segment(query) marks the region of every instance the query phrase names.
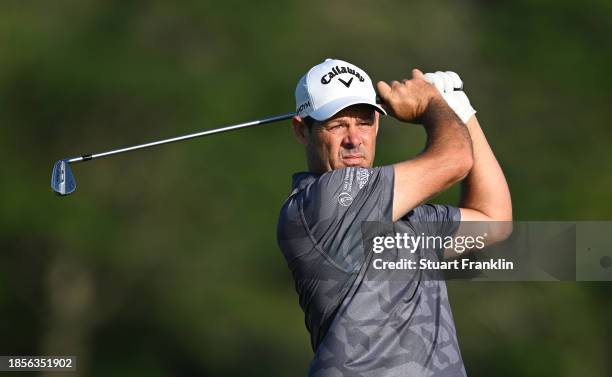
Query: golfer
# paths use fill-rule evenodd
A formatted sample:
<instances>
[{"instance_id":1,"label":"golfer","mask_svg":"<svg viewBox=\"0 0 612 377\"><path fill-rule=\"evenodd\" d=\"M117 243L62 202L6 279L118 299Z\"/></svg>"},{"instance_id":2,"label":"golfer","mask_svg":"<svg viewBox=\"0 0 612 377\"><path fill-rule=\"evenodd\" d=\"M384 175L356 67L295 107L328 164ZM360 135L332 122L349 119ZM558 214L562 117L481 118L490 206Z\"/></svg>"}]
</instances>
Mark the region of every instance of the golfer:
<instances>
[{"instance_id":1,"label":"golfer","mask_svg":"<svg viewBox=\"0 0 612 377\"><path fill-rule=\"evenodd\" d=\"M417 271L389 271L384 276L372 266L373 253L365 239L385 230L375 224L390 224L394 232L402 231L453 236L462 230L459 221L510 221L512 217L510 194L502 171L476 119L474 110L462 89L461 79L454 72L438 72L425 75L414 68L411 79L377 83L378 103L374 86L365 71L346 61L328 59L309 70L298 82L295 94L297 114L292 120L292 129L298 141L304 147L308 171L295 174L290 195L282 206L278 226L278 242L292 273L314 352L307 375L315 377L466 376L444 280L432 279ZM373 167L380 116L387 114L403 122L423 124L427 135L426 147L415 157L387 166ZM462 186L459 206L424 204L428 199L460 181ZM506 237L503 231L491 236L490 242Z\"/></svg>"}]
</instances>

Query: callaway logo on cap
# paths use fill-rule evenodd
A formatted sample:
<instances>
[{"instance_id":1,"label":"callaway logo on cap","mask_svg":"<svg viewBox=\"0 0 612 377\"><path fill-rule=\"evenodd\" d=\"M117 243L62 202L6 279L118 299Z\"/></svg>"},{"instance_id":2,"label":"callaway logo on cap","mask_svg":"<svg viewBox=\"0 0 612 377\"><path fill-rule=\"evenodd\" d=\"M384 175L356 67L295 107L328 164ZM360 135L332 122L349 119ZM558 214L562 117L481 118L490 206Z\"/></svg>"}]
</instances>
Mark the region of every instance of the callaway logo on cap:
<instances>
[{"instance_id":1,"label":"callaway logo on cap","mask_svg":"<svg viewBox=\"0 0 612 377\"><path fill-rule=\"evenodd\" d=\"M385 115L386 113L376 102L376 94L369 76L362 70L354 65L344 61L335 59L326 59L325 61L311 68L299 81L295 91L297 115L304 117L309 116L319 121L324 121L346 107L357 104L368 104L374 106L376 110Z\"/></svg>"}]
</instances>

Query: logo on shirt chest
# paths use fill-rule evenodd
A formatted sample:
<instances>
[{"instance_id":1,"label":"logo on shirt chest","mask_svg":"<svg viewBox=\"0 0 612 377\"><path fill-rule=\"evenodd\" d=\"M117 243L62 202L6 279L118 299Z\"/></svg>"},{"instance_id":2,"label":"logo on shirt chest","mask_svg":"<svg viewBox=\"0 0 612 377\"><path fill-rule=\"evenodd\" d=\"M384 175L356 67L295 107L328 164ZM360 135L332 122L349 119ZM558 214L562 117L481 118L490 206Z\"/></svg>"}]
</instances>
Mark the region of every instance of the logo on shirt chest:
<instances>
[{"instance_id":1,"label":"logo on shirt chest","mask_svg":"<svg viewBox=\"0 0 612 377\"><path fill-rule=\"evenodd\" d=\"M353 200L353 197L347 192L341 192L338 197L338 201L341 206L350 206Z\"/></svg>"},{"instance_id":2,"label":"logo on shirt chest","mask_svg":"<svg viewBox=\"0 0 612 377\"><path fill-rule=\"evenodd\" d=\"M356 176L358 184L359 189L362 189L368 182L369 176L369 172L367 169L363 168L359 168L356 173Z\"/></svg>"}]
</instances>

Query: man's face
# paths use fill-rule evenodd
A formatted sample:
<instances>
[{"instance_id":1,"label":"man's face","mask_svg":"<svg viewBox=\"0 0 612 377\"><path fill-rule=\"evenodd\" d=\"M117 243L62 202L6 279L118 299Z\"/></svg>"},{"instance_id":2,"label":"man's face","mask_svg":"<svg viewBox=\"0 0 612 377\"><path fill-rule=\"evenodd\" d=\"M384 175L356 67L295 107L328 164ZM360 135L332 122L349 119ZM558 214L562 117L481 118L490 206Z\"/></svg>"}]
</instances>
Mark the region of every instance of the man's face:
<instances>
[{"instance_id":1,"label":"man's face","mask_svg":"<svg viewBox=\"0 0 612 377\"><path fill-rule=\"evenodd\" d=\"M367 167L372 167L374 162L376 138L378 129L378 113L369 105L354 105L342 110L331 118L322 122L315 122L309 130L299 117L294 118L293 127L297 138L306 148L309 167L311 171L319 173L352 166Z\"/></svg>"}]
</instances>

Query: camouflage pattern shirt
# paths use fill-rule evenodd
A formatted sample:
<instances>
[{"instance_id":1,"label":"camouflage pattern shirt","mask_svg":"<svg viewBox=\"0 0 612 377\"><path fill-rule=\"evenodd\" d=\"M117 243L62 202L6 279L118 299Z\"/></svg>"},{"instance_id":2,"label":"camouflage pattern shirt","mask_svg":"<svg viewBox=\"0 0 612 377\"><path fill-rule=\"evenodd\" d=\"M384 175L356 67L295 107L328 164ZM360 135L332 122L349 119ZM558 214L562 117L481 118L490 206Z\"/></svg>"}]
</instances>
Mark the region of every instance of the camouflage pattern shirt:
<instances>
[{"instance_id":1,"label":"camouflage pattern shirt","mask_svg":"<svg viewBox=\"0 0 612 377\"><path fill-rule=\"evenodd\" d=\"M443 377L466 376L444 280L418 271L394 270L376 270L371 261L382 254L374 254L369 244L373 236L401 232L413 234L453 235L460 219L460 211L454 207L428 204L417 207L397 222L392 222L394 170L392 166L368 168L352 167L334 170L320 175L309 173L298 173L293 176L292 192L282 207L277 230L278 242L292 273L314 352L307 375L313 377L418 377L422 376ZM406 256L413 259L423 256L425 251L420 250ZM399 250L384 253L389 258L398 257ZM432 257L439 257L439 250Z\"/></svg>"}]
</instances>

